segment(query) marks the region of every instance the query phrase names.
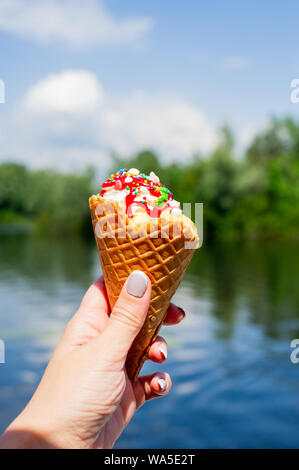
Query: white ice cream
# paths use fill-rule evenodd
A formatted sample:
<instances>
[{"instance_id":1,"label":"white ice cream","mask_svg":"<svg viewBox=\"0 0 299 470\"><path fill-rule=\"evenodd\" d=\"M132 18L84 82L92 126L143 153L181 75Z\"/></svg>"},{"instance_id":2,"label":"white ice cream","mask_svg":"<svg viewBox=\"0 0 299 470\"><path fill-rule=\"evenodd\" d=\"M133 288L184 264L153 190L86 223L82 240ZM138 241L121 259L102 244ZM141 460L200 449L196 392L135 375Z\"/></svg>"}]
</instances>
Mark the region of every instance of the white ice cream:
<instances>
[{"instance_id":1,"label":"white ice cream","mask_svg":"<svg viewBox=\"0 0 299 470\"><path fill-rule=\"evenodd\" d=\"M124 202L126 197L129 192L128 190L115 190L114 188L112 189L107 189L104 195L103 196L104 199L119 202Z\"/></svg>"},{"instance_id":2,"label":"white ice cream","mask_svg":"<svg viewBox=\"0 0 299 470\"><path fill-rule=\"evenodd\" d=\"M159 206L154 202L157 201L157 197L152 195L145 186L140 186L139 189L141 194L136 196L135 202L140 204L132 204L131 209L133 215L146 211L145 207L142 207L142 201L144 201L144 197L149 208L153 209L158 206L161 210L167 204L169 205L170 213L173 215L178 215L182 214L182 210L180 208L180 202L172 199L168 201L163 206ZM115 186L111 185L111 187L107 187L102 197L107 200L119 202L125 202L126 198L130 191L126 189L121 190L115 189ZM153 172L151 172L149 177L155 184L159 184L160 180L158 176ZM131 168L128 172L133 176L136 176L140 174L139 170L135 168ZM132 181L131 176L127 176L124 183L131 183Z\"/></svg>"}]
</instances>

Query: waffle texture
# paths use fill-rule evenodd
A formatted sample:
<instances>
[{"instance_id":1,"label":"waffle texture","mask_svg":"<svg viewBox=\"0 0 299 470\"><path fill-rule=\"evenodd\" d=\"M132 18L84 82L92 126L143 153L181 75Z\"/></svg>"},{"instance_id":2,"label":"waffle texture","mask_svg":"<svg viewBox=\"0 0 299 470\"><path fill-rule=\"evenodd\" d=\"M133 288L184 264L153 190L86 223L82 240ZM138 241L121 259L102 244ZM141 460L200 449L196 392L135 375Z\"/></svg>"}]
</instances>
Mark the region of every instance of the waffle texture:
<instances>
[{"instance_id":1,"label":"waffle texture","mask_svg":"<svg viewBox=\"0 0 299 470\"><path fill-rule=\"evenodd\" d=\"M148 349L156 337L166 315L170 300L177 288L192 257L194 251L198 246L198 238L196 229L192 221L183 215L171 216L169 215L154 219L144 213L129 219L125 213L125 204L106 200L98 196L92 196L89 200L91 215L98 252L101 264L110 305L112 309L128 276L135 270L141 270L150 278L152 285L151 301L147 317L143 326L133 343L128 354L126 365L129 378L134 383L146 358ZM187 249L185 242L189 245Z\"/></svg>"}]
</instances>

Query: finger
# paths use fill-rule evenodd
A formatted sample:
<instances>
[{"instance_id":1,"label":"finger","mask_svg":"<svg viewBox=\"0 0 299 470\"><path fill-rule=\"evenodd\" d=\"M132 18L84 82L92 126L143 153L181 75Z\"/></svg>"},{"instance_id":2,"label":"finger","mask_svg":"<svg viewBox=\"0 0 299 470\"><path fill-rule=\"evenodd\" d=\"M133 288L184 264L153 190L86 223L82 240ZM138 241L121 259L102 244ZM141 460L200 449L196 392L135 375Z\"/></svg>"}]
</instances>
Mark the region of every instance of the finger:
<instances>
[{"instance_id":1,"label":"finger","mask_svg":"<svg viewBox=\"0 0 299 470\"><path fill-rule=\"evenodd\" d=\"M148 359L158 363L160 363L164 362L167 358L168 353L168 349L166 341L162 337L158 336L154 342L153 342L148 351L147 355Z\"/></svg>"},{"instance_id":2,"label":"finger","mask_svg":"<svg viewBox=\"0 0 299 470\"><path fill-rule=\"evenodd\" d=\"M164 396L168 394L172 386L171 378L168 373L163 372L159 372L153 374L139 377L135 383L133 387L136 403L136 408L141 407L145 401Z\"/></svg>"},{"instance_id":3,"label":"finger","mask_svg":"<svg viewBox=\"0 0 299 470\"><path fill-rule=\"evenodd\" d=\"M167 313L166 317L163 322L164 325L173 325L177 324L183 320L186 314L185 313L183 309L179 307L172 303L170 303Z\"/></svg>"},{"instance_id":4,"label":"finger","mask_svg":"<svg viewBox=\"0 0 299 470\"><path fill-rule=\"evenodd\" d=\"M66 327L64 338L75 345L81 345L99 335L105 328L108 322L109 305L103 277L99 277L89 288L83 298L78 310Z\"/></svg>"},{"instance_id":5,"label":"finger","mask_svg":"<svg viewBox=\"0 0 299 470\"><path fill-rule=\"evenodd\" d=\"M126 359L127 354L134 339L140 330L145 320L149 306L151 293L151 284L149 278L142 272L137 270L132 272L126 281L122 289L119 297L111 313L107 327L104 332L102 340L106 342L108 354L107 359L111 361L116 361L123 365Z\"/></svg>"},{"instance_id":6,"label":"finger","mask_svg":"<svg viewBox=\"0 0 299 470\"><path fill-rule=\"evenodd\" d=\"M103 310L108 314L110 311L109 303L105 286L103 276L101 276L91 285L82 299L80 307L83 307L91 309Z\"/></svg>"}]
</instances>

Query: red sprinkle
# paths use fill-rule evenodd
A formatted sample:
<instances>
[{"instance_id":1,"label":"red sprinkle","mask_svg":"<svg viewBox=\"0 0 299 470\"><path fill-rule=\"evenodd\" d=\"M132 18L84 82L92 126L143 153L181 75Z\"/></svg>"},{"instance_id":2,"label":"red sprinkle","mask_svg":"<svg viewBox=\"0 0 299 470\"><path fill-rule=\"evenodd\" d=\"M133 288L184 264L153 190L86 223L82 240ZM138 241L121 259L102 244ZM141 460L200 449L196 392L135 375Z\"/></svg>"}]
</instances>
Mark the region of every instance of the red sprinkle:
<instances>
[{"instance_id":1,"label":"red sprinkle","mask_svg":"<svg viewBox=\"0 0 299 470\"><path fill-rule=\"evenodd\" d=\"M127 172L123 171L114 175L107 180L107 181L103 183L101 193L100 191L100 196L103 196L105 192L108 188L118 190L129 189L129 195L128 193L125 200L126 206L126 212L129 217L133 217L132 208L132 204L137 205L143 207L146 211L151 217L160 217L162 211L169 207L169 202L167 202L173 198L171 193L168 194L168 201L165 201L164 207L162 209L157 207L150 208L146 202L146 198L147 197L143 196L144 201L134 201L138 195L137 187L144 187L148 190L150 194L156 198L158 198L162 195L160 187L161 189L164 185L154 183L150 180L144 179L139 175L135 176L129 175L133 180L129 183L124 183L127 176ZM115 182L113 179L114 176Z\"/></svg>"},{"instance_id":2,"label":"red sprinkle","mask_svg":"<svg viewBox=\"0 0 299 470\"><path fill-rule=\"evenodd\" d=\"M120 180L117 180L115 184L115 189L118 190L122 190L122 184Z\"/></svg>"}]
</instances>

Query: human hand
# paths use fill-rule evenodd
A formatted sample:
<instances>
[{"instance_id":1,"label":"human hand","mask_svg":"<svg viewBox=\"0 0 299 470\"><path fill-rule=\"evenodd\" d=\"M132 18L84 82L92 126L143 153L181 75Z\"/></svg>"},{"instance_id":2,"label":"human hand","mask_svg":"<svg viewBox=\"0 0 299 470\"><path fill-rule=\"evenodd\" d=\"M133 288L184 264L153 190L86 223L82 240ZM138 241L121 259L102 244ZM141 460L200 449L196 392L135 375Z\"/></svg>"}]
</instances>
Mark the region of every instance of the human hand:
<instances>
[{"instance_id":1,"label":"human hand","mask_svg":"<svg viewBox=\"0 0 299 470\"><path fill-rule=\"evenodd\" d=\"M143 325L149 306L151 291L150 281L146 275L139 271L134 271L128 278L110 315L103 278L98 279L87 291L77 312L68 324L37 389L28 405L9 427L0 440L0 447L14 447L91 448L112 448L115 442L131 419L135 412L145 401L166 395L171 387L171 380L168 374L162 372L139 377L133 387L127 376L125 366L127 354L134 339ZM167 358L167 345L163 337L157 337L149 349L148 359L161 363ZM170 304L164 324L175 324L181 321L185 315L182 309Z\"/></svg>"}]
</instances>

